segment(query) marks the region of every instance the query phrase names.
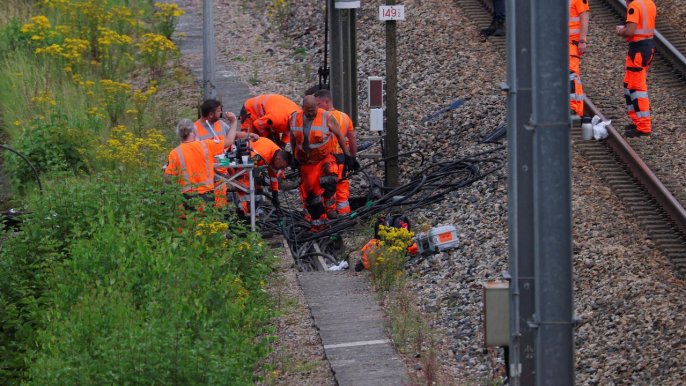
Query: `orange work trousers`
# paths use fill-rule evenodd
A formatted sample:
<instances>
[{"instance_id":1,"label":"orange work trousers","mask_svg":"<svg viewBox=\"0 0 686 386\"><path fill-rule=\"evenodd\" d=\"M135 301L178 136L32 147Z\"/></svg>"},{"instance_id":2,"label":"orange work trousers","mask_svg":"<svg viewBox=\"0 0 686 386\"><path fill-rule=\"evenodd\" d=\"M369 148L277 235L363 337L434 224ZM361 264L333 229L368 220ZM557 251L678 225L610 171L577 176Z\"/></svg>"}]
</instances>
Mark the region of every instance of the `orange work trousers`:
<instances>
[{"instance_id":1,"label":"orange work trousers","mask_svg":"<svg viewBox=\"0 0 686 386\"><path fill-rule=\"evenodd\" d=\"M651 123L650 104L646 81L647 77L647 71L655 53L655 48L653 39L647 39L630 43L626 60L626 71L624 79L624 89L628 114L638 131L646 133L651 132Z\"/></svg>"},{"instance_id":2,"label":"orange work trousers","mask_svg":"<svg viewBox=\"0 0 686 386\"><path fill-rule=\"evenodd\" d=\"M574 40L569 42L569 48L570 62L569 66L570 76L569 78L570 82L570 109L574 111L578 116L583 116L583 89L580 74L580 67L581 55L578 49L578 41Z\"/></svg>"},{"instance_id":3,"label":"orange work trousers","mask_svg":"<svg viewBox=\"0 0 686 386\"><path fill-rule=\"evenodd\" d=\"M350 192L349 188L350 186L348 179L343 180L343 174L345 169L344 165L345 161L345 157L343 153L339 153L336 157L337 159L339 172L338 173L338 181L336 187L336 209L337 213L341 214L350 213L351 211L349 200Z\"/></svg>"},{"instance_id":4,"label":"orange work trousers","mask_svg":"<svg viewBox=\"0 0 686 386\"><path fill-rule=\"evenodd\" d=\"M326 213L336 209L336 182L338 178L338 165L334 154L328 154L323 160L315 164L302 164L300 168L301 181L300 188L300 196L309 215L313 226L313 230L319 230L328 220Z\"/></svg>"}]
</instances>

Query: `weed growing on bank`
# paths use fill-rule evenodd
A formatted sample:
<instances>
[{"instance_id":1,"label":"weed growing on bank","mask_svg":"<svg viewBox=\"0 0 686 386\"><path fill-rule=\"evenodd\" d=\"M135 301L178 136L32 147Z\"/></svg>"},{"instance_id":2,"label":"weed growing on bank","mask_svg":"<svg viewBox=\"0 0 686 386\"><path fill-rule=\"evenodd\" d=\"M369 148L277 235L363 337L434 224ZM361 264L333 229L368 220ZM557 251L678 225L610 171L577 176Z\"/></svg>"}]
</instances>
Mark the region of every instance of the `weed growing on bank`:
<instances>
[{"instance_id":1,"label":"weed growing on bank","mask_svg":"<svg viewBox=\"0 0 686 386\"><path fill-rule=\"evenodd\" d=\"M114 138L122 136L121 127L132 134L131 146L150 141L151 130L157 133L172 131L159 125L170 120L167 109L150 109L151 104L166 85L157 84L179 53L176 46L169 38L179 18L185 12L174 5L159 3L154 11L151 2L132 2L124 0L41 0L32 2L34 15L27 17L25 5L10 1L7 12L16 16L0 27L0 60L7 64L0 71L0 127L5 143L27 157L41 173L70 171L76 173L90 173L118 167L110 157L103 157L97 149L110 146ZM21 195L34 183L30 168L18 155L3 154L7 173L16 194ZM156 154L147 153L143 163L148 163L152 157L159 157L155 162L162 163L172 145L156 141L162 146ZM114 147L111 152L122 152Z\"/></svg>"},{"instance_id":2,"label":"weed growing on bank","mask_svg":"<svg viewBox=\"0 0 686 386\"><path fill-rule=\"evenodd\" d=\"M245 239L227 239L224 234L245 232L234 220L227 221L211 207L205 208L205 213L191 212L184 221L179 218L180 195L173 193L161 194L162 187L154 182L157 176L102 173L84 181L69 177L50 181L43 197L32 207L33 213L25 217L20 232L14 235L5 232L0 258L3 268L0 273L0 383L5 384L156 384L222 384L230 379L235 385L252 384L257 363L266 355L271 330L268 323L273 314L263 285L273 263L272 253L256 234L250 232Z\"/></svg>"}]
</instances>

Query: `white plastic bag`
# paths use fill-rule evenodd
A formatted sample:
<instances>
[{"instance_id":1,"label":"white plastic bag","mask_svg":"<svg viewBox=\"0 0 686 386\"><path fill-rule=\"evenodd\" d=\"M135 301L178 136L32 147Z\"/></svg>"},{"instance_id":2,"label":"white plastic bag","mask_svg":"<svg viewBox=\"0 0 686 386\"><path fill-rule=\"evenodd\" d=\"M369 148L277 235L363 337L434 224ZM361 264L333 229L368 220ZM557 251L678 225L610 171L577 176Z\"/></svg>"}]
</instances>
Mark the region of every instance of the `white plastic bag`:
<instances>
[{"instance_id":1,"label":"white plastic bag","mask_svg":"<svg viewBox=\"0 0 686 386\"><path fill-rule=\"evenodd\" d=\"M611 120L600 122L601 118L596 115L592 118L593 132L593 139L597 140L601 140L606 139L609 135L606 126L611 124Z\"/></svg>"},{"instance_id":2,"label":"white plastic bag","mask_svg":"<svg viewBox=\"0 0 686 386\"><path fill-rule=\"evenodd\" d=\"M333 265L330 267L329 268L330 271L338 271L349 268L348 262L344 260L337 265Z\"/></svg>"}]
</instances>

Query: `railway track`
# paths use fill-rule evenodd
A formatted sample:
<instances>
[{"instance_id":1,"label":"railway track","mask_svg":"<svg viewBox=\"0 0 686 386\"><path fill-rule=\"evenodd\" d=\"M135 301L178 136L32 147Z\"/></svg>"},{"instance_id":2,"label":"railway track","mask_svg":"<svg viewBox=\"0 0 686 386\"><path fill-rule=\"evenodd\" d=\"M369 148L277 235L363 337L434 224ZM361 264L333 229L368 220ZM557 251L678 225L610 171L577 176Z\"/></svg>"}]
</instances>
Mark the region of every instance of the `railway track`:
<instances>
[{"instance_id":1,"label":"railway track","mask_svg":"<svg viewBox=\"0 0 686 386\"><path fill-rule=\"evenodd\" d=\"M678 276L686 278L686 213L682 205L686 200L683 185L666 173L652 171L624 138L613 127L609 126L610 137L605 141L582 141L579 129L572 131L573 146L589 160L612 190L629 209L637 221L660 250L673 265ZM658 20L656 37L657 53L649 72L650 82L658 82L661 86L682 97L686 99L686 59L681 53L686 51L686 38L664 22ZM629 122L624 106L617 104L617 99L602 93L594 82L584 82L585 94L593 97L593 101L585 99L585 116L597 115L605 119L611 119L622 127ZM592 20L609 30L622 23L626 8L620 0L594 0L591 14ZM456 0L456 2L475 23L479 29L487 26L491 23L492 0ZM488 37L489 41L498 49L502 56L506 55L506 37ZM650 153L651 149L641 149Z\"/></svg>"}]
</instances>

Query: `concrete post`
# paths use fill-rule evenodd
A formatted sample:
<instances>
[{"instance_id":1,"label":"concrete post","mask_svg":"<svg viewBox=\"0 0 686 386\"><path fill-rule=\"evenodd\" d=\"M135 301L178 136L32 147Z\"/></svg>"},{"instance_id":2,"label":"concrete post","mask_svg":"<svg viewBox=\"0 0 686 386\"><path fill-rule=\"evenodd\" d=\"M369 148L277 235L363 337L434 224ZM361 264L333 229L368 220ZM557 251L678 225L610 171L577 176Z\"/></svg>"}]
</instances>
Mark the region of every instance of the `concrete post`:
<instances>
[{"instance_id":1,"label":"concrete post","mask_svg":"<svg viewBox=\"0 0 686 386\"><path fill-rule=\"evenodd\" d=\"M397 88L397 53L396 20L387 20L385 25L386 33L386 94L387 98L386 105L386 127L385 150L385 157L392 157L397 155L399 147L398 140L398 120L397 99L398 95ZM386 186L391 187L395 187L399 186L399 166L398 157L385 161ZM386 5L395 5L395 0L386 0Z\"/></svg>"},{"instance_id":2,"label":"concrete post","mask_svg":"<svg viewBox=\"0 0 686 386\"><path fill-rule=\"evenodd\" d=\"M210 99L216 99L217 97L215 77L215 44L213 18L213 0L203 0L203 97L205 100Z\"/></svg>"}]
</instances>

